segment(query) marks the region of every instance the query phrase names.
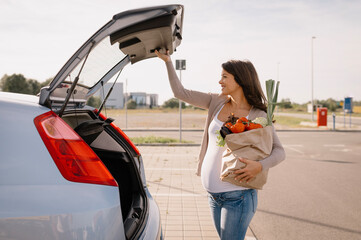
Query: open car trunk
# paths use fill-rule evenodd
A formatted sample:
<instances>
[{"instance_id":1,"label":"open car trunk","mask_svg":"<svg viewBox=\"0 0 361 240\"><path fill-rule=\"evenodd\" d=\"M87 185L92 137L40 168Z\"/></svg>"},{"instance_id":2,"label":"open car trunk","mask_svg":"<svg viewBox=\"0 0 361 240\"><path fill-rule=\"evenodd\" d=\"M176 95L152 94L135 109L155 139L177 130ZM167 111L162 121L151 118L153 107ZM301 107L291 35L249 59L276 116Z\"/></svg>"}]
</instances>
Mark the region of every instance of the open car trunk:
<instances>
[{"instance_id":1,"label":"open car trunk","mask_svg":"<svg viewBox=\"0 0 361 240\"><path fill-rule=\"evenodd\" d=\"M128 65L151 58L156 57L155 51L172 54L180 44L182 40L182 32L184 9L182 5L175 4L131 10L114 15L112 19L90 37L74 54L65 64L55 76L50 85L41 89L39 99L39 104L47 107L60 117L80 135L99 157L118 183L124 227L127 239L137 239L138 234L142 231L148 212L148 200L145 191L145 178L140 154L119 128L110 123L111 121L102 118L100 113L112 91L112 87L104 94L104 85L111 82L113 87L118 79L122 70ZM87 100L99 91L103 92L102 104L98 108L97 115L86 104Z\"/></svg>"},{"instance_id":2,"label":"open car trunk","mask_svg":"<svg viewBox=\"0 0 361 240\"><path fill-rule=\"evenodd\" d=\"M124 224L124 228L127 239L136 239L137 233L141 232L142 226L147 214L147 200L141 177L139 174L139 159L140 157L125 139L110 125L111 119L102 120L97 117L95 113L89 110L66 111L62 118L65 122L75 130L93 150L103 162L118 183L122 215Z\"/></svg>"}]
</instances>

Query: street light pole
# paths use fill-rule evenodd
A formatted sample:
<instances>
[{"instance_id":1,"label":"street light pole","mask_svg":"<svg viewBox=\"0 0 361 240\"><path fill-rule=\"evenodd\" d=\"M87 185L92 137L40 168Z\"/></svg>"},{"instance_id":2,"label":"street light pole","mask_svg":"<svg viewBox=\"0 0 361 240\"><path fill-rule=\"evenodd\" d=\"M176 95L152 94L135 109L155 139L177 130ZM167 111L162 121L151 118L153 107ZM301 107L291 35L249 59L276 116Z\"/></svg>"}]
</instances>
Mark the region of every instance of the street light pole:
<instances>
[{"instance_id":1,"label":"street light pole","mask_svg":"<svg viewBox=\"0 0 361 240\"><path fill-rule=\"evenodd\" d=\"M311 42L311 97L312 113L312 121L314 121L314 101L313 90L314 92L313 87L313 77L314 79L313 72L313 40L317 37L313 36L312 35Z\"/></svg>"},{"instance_id":2,"label":"street light pole","mask_svg":"<svg viewBox=\"0 0 361 240\"><path fill-rule=\"evenodd\" d=\"M127 108L128 94L127 89L128 81L126 78L125 85L125 129L129 128L128 127L128 123Z\"/></svg>"},{"instance_id":3,"label":"street light pole","mask_svg":"<svg viewBox=\"0 0 361 240\"><path fill-rule=\"evenodd\" d=\"M179 98L179 142L183 141L182 140L182 102ZM182 78L181 74L182 70L186 70L186 60L176 60L176 70L179 70L180 72L180 82L182 82Z\"/></svg>"},{"instance_id":4,"label":"street light pole","mask_svg":"<svg viewBox=\"0 0 361 240\"><path fill-rule=\"evenodd\" d=\"M279 68L280 62L277 62L277 83L279 80ZM278 110L279 106L278 108L277 104L275 110L276 108L276 114L278 114Z\"/></svg>"},{"instance_id":5,"label":"street light pole","mask_svg":"<svg viewBox=\"0 0 361 240\"><path fill-rule=\"evenodd\" d=\"M182 140L182 102L179 98L179 141L181 144ZM182 77L181 73L182 71L181 69L179 70L180 74L180 81L182 81Z\"/></svg>"}]
</instances>

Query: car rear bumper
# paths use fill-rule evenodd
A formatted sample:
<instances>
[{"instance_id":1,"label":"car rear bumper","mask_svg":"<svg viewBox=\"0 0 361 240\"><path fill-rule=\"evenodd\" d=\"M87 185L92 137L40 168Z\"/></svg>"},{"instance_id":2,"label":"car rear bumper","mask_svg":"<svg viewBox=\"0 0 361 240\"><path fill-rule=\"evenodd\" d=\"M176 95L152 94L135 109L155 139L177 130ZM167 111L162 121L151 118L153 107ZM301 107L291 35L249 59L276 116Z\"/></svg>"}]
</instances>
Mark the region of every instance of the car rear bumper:
<instances>
[{"instance_id":1,"label":"car rear bumper","mask_svg":"<svg viewBox=\"0 0 361 240\"><path fill-rule=\"evenodd\" d=\"M0 191L7 194L1 194L0 201L0 234L1 238L10 239L28 239L26 240L50 239L125 239L119 196L118 188L114 187L106 187L98 185L82 184L70 184L61 186L47 185L33 185L1 186Z\"/></svg>"},{"instance_id":2,"label":"car rear bumper","mask_svg":"<svg viewBox=\"0 0 361 240\"><path fill-rule=\"evenodd\" d=\"M152 196L150 194L147 188L145 189L148 199L148 203L149 209L148 216L145 227L142 234L139 238L140 239L154 239L161 240L163 239L161 223L161 217L160 213L159 208Z\"/></svg>"}]
</instances>

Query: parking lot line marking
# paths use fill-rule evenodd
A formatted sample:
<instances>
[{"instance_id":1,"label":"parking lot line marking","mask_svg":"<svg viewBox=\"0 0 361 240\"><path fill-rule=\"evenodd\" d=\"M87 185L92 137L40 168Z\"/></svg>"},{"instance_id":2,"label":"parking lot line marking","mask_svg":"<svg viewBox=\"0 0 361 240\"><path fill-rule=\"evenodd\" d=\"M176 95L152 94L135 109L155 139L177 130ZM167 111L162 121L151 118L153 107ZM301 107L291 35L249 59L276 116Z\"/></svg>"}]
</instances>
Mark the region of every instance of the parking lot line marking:
<instances>
[{"instance_id":1,"label":"parking lot line marking","mask_svg":"<svg viewBox=\"0 0 361 240\"><path fill-rule=\"evenodd\" d=\"M345 145L343 144L325 144L322 146L327 147L345 147Z\"/></svg>"},{"instance_id":2,"label":"parking lot line marking","mask_svg":"<svg viewBox=\"0 0 361 240\"><path fill-rule=\"evenodd\" d=\"M258 240L254 237L250 236L246 236L245 239L246 240Z\"/></svg>"},{"instance_id":3,"label":"parking lot line marking","mask_svg":"<svg viewBox=\"0 0 361 240\"><path fill-rule=\"evenodd\" d=\"M295 147L304 147L304 145L300 144L285 144L282 146Z\"/></svg>"},{"instance_id":4,"label":"parking lot line marking","mask_svg":"<svg viewBox=\"0 0 361 240\"><path fill-rule=\"evenodd\" d=\"M205 194L201 194L191 193L187 193L181 194L183 193L177 194L161 193L152 193L152 196L161 196L178 197L203 197L208 195Z\"/></svg>"},{"instance_id":5,"label":"parking lot line marking","mask_svg":"<svg viewBox=\"0 0 361 240\"><path fill-rule=\"evenodd\" d=\"M353 150L349 149L343 148L345 149L332 149L329 151L338 152L350 152Z\"/></svg>"},{"instance_id":6,"label":"parking lot line marking","mask_svg":"<svg viewBox=\"0 0 361 240\"><path fill-rule=\"evenodd\" d=\"M324 144L323 146L327 148L331 148L330 151L337 152L350 152L353 150L345 148L345 145L343 144Z\"/></svg>"},{"instance_id":7,"label":"parking lot line marking","mask_svg":"<svg viewBox=\"0 0 361 240\"><path fill-rule=\"evenodd\" d=\"M283 147L294 151L301 154L304 154L304 152L293 147L303 147L303 145L283 145Z\"/></svg>"},{"instance_id":8,"label":"parking lot line marking","mask_svg":"<svg viewBox=\"0 0 361 240\"><path fill-rule=\"evenodd\" d=\"M183 171L195 171L195 168L150 168L144 167L148 170L157 170L155 171L159 170L163 170L170 171L168 170Z\"/></svg>"}]
</instances>

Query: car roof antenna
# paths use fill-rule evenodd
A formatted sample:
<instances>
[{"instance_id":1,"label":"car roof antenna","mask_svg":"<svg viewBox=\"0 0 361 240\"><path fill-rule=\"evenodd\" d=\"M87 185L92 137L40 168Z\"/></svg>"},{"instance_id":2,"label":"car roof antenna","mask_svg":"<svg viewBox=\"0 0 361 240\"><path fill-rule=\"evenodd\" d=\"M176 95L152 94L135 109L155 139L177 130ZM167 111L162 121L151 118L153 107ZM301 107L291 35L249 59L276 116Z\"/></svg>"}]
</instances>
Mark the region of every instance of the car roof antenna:
<instances>
[{"instance_id":1,"label":"car roof antenna","mask_svg":"<svg viewBox=\"0 0 361 240\"><path fill-rule=\"evenodd\" d=\"M116 78L113 84L109 90L101 105L100 106L98 111L96 115L97 117L99 116L102 109L105 105L105 103L110 95L114 87L114 86L118 79L123 69L124 68L120 69L120 70L117 77ZM104 88L103 84L102 82L102 87Z\"/></svg>"},{"instance_id":2,"label":"car roof antenna","mask_svg":"<svg viewBox=\"0 0 361 240\"><path fill-rule=\"evenodd\" d=\"M89 55L93 47L95 42L93 41L81 67L78 74L74 80L74 82L72 84L70 89L68 90L67 95L61 109L60 110L58 115L60 116L58 117L62 117L64 111L74 90L76 86L79 79L79 77L81 73Z\"/></svg>"}]
</instances>

